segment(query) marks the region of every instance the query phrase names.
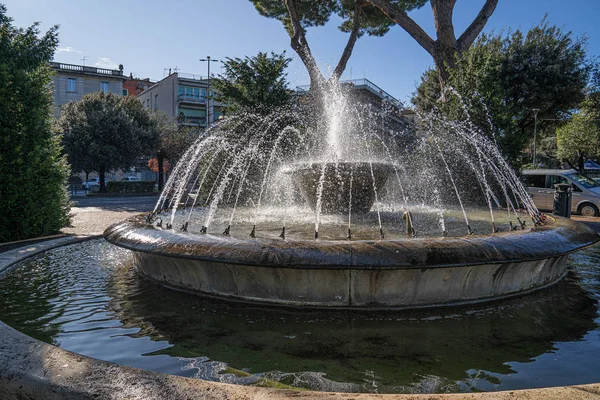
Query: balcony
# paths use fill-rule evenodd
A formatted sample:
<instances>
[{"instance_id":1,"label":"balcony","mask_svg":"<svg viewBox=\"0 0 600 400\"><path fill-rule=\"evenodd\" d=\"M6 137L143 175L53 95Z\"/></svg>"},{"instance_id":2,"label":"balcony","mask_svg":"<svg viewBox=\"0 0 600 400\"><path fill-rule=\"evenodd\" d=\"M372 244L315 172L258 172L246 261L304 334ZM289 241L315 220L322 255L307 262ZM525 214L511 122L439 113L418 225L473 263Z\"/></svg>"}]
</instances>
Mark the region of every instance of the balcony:
<instances>
[{"instance_id":1,"label":"balcony","mask_svg":"<svg viewBox=\"0 0 600 400\"><path fill-rule=\"evenodd\" d=\"M187 103L202 104L206 104L206 98L202 97L197 97L192 95L182 94L178 94L177 97L177 101L180 103Z\"/></svg>"},{"instance_id":2,"label":"balcony","mask_svg":"<svg viewBox=\"0 0 600 400\"><path fill-rule=\"evenodd\" d=\"M181 125L202 126L202 127L206 126L206 117L199 117L185 116L181 116L177 118L177 122Z\"/></svg>"}]
</instances>

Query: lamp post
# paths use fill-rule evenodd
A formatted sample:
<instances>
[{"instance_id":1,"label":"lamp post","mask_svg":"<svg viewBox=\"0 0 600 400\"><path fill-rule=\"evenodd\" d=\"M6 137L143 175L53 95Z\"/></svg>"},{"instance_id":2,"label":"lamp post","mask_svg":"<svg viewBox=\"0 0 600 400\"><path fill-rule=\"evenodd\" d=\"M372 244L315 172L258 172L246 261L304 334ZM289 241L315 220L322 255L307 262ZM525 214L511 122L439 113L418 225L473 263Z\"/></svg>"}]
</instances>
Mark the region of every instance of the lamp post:
<instances>
[{"instance_id":1,"label":"lamp post","mask_svg":"<svg viewBox=\"0 0 600 400\"><path fill-rule=\"evenodd\" d=\"M207 90L206 115L207 113L206 121L206 125L207 129L209 128L210 124L210 72L210 63L213 62L218 62L221 60L215 60L210 58L212 57L208 56L206 58L198 60L202 62L207 62L208 66Z\"/></svg>"},{"instance_id":2,"label":"lamp post","mask_svg":"<svg viewBox=\"0 0 600 400\"><path fill-rule=\"evenodd\" d=\"M533 163L535 166L536 162L536 147L537 127L537 118L538 112L541 110L537 109L532 109L532 110L534 113L534 135L533 154Z\"/></svg>"}]
</instances>

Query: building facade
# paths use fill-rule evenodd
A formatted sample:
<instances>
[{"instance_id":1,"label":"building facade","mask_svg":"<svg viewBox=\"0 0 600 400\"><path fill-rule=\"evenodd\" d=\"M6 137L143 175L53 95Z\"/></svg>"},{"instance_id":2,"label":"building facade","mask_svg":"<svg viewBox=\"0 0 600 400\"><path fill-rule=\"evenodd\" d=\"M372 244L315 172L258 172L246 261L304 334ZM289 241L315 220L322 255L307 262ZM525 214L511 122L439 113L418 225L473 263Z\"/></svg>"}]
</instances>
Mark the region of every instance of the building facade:
<instances>
[{"instance_id":1,"label":"building facade","mask_svg":"<svg viewBox=\"0 0 600 400\"><path fill-rule=\"evenodd\" d=\"M153 82L148 78L143 79L135 78L130 74L129 78L123 82L123 96L136 96L143 92L155 84L157 82Z\"/></svg>"},{"instance_id":2,"label":"building facade","mask_svg":"<svg viewBox=\"0 0 600 400\"><path fill-rule=\"evenodd\" d=\"M128 78L123 73L122 67L116 70L55 62L51 62L50 67L55 73L53 80L53 91L54 115L58 118L60 115L62 106L70 101L78 101L86 94L101 91L106 93L110 92L121 96L123 93L123 82Z\"/></svg>"},{"instance_id":3,"label":"building facade","mask_svg":"<svg viewBox=\"0 0 600 400\"><path fill-rule=\"evenodd\" d=\"M208 87L208 81L197 75L193 75L178 73L172 73L149 88L138 95L137 98L150 110L163 112L177 121L180 125L185 125L205 127L218 119L221 114L223 109L223 105L213 99L209 99L207 91Z\"/></svg>"}]
</instances>

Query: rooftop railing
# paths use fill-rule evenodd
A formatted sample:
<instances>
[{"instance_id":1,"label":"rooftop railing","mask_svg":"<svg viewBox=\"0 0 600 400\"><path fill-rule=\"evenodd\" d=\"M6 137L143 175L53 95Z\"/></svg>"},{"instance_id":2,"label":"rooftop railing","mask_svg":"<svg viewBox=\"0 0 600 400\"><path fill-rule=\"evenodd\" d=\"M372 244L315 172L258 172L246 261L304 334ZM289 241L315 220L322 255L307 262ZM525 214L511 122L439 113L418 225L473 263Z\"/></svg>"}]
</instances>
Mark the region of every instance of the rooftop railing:
<instances>
[{"instance_id":1,"label":"rooftop railing","mask_svg":"<svg viewBox=\"0 0 600 400\"><path fill-rule=\"evenodd\" d=\"M56 62L51 62L50 65L51 68L56 69L72 71L77 72L98 74L105 75L123 76L122 70L115 70L103 68L94 67L90 66L85 66L62 63Z\"/></svg>"},{"instance_id":2,"label":"rooftop railing","mask_svg":"<svg viewBox=\"0 0 600 400\"><path fill-rule=\"evenodd\" d=\"M179 78L195 80L202 81L206 81L207 78L208 77L197 74L183 73L177 72Z\"/></svg>"}]
</instances>

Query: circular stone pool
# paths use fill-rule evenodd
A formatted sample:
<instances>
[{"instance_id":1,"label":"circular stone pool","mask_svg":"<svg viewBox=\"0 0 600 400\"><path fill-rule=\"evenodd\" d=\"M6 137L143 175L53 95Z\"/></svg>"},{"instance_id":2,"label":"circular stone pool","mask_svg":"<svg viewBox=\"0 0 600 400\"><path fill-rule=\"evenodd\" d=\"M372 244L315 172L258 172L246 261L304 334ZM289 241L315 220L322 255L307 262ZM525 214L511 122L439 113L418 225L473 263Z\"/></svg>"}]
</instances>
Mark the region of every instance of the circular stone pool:
<instances>
[{"instance_id":1,"label":"circular stone pool","mask_svg":"<svg viewBox=\"0 0 600 400\"><path fill-rule=\"evenodd\" d=\"M269 385L280 384L326 391L397 393L491 391L600 382L600 324L598 301L600 294L600 245L569 256L569 275L555 286L523 297L476 306L433 310L381 312L339 311L304 311L268 308L210 300L166 289L139 276L132 267L132 254L100 239L53 250L25 261L0 277L0 319L30 336L86 356L175 375L242 384Z\"/></svg>"}]
</instances>

